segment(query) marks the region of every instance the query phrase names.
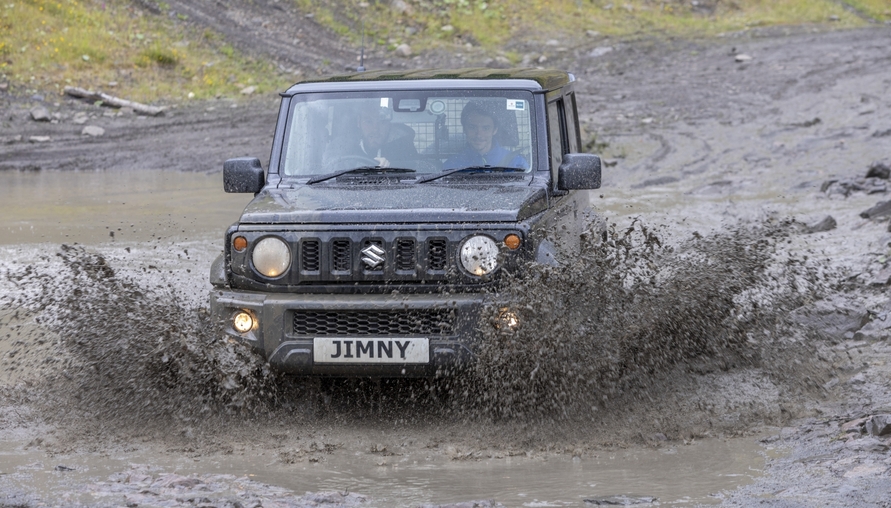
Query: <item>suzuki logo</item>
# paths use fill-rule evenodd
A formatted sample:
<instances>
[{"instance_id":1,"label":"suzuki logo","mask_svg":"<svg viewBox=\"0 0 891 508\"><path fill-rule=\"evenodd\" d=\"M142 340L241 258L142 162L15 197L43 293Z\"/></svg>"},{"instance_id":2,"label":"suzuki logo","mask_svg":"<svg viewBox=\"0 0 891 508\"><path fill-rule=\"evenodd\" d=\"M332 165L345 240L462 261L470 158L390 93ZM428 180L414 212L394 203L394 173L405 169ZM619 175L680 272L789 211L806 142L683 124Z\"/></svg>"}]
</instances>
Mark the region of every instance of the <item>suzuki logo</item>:
<instances>
[{"instance_id":1,"label":"suzuki logo","mask_svg":"<svg viewBox=\"0 0 891 508\"><path fill-rule=\"evenodd\" d=\"M361 259L369 270L381 268L385 260L384 256L385 252L381 247L373 243L360 251L362 255Z\"/></svg>"}]
</instances>

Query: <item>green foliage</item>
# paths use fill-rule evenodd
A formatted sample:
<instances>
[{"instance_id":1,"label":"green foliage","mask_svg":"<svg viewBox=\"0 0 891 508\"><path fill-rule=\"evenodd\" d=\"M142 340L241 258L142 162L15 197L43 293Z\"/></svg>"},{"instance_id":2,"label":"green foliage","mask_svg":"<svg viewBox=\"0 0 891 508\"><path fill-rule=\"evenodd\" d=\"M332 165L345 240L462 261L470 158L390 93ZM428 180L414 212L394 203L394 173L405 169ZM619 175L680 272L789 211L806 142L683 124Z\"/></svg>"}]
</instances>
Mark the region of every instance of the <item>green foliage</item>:
<instances>
[{"instance_id":1,"label":"green foliage","mask_svg":"<svg viewBox=\"0 0 891 508\"><path fill-rule=\"evenodd\" d=\"M151 47L146 49L140 53L137 59L137 65L144 66L150 64L156 64L165 67L174 67L180 62L176 50L170 50L162 47L156 44Z\"/></svg>"},{"instance_id":2,"label":"green foliage","mask_svg":"<svg viewBox=\"0 0 891 508\"><path fill-rule=\"evenodd\" d=\"M330 0L323 3L306 0L294 0L302 10L312 13L317 21L359 42L363 20L368 41L386 49L407 41L417 50L470 45L502 50L513 42L527 42L576 37L589 31L611 36L633 36L645 34L660 34L668 36L706 36L758 26L797 24L825 24L837 27L861 26L865 21L835 0L673 0L450 0L405 0L401 3L381 0L376 1ZM890 0L851 0L846 2L874 19L887 19L891 14Z\"/></svg>"},{"instance_id":3,"label":"green foliage","mask_svg":"<svg viewBox=\"0 0 891 508\"><path fill-rule=\"evenodd\" d=\"M223 37L211 30L197 31L173 18L149 16L126 0L5 0L0 5L0 80L8 80L14 90L60 90L67 85L104 90L113 81L115 85L114 93L133 100L153 102L161 98L180 100L190 97L240 96L239 91L248 84L256 85L259 91L279 90L291 83L293 78L285 75L271 64L247 58L223 42ZM159 8L170 8L161 2Z\"/></svg>"}]
</instances>

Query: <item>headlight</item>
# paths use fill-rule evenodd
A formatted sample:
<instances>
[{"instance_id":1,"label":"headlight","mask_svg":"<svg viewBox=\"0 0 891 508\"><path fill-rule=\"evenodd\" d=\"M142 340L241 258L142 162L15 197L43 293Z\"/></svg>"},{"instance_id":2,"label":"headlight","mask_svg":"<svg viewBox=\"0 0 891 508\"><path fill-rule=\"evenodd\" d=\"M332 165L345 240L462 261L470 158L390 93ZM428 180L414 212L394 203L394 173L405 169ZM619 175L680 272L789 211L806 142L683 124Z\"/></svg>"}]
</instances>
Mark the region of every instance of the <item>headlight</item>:
<instances>
[{"instance_id":1,"label":"headlight","mask_svg":"<svg viewBox=\"0 0 891 508\"><path fill-rule=\"evenodd\" d=\"M270 278L278 277L285 272L289 268L291 260L290 250L287 244L279 238L273 237L268 237L263 239L255 245L252 254L252 261L255 268L263 275Z\"/></svg>"},{"instance_id":2,"label":"headlight","mask_svg":"<svg viewBox=\"0 0 891 508\"><path fill-rule=\"evenodd\" d=\"M481 276L486 275L494 271L498 265L498 258L499 250L495 241L487 236L479 235L469 237L465 240L460 249L460 261L465 270L474 275Z\"/></svg>"},{"instance_id":3,"label":"headlight","mask_svg":"<svg viewBox=\"0 0 891 508\"><path fill-rule=\"evenodd\" d=\"M256 323L256 322L251 312L240 310L234 314L232 321L232 325L235 330L240 333L246 333L253 329Z\"/></svg>"}]
</instances>

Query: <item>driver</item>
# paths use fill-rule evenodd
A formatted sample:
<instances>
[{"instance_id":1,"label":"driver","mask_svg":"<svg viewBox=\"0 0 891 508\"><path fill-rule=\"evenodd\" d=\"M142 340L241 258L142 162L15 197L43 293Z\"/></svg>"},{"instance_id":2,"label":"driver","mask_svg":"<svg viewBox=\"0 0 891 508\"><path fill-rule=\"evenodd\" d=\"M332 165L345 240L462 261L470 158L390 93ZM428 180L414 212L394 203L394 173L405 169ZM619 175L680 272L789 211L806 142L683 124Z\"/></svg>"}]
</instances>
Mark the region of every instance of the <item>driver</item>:
<instances>
[{"instance_id":1,"label":"driver","mask_svg":"<svg viewBox=\"0 0 891 508\"><path fill-rule=\"evenodd\" d=\"M374 160L379 167L390 167L392 161L404 161L418 158L418 154L413 142L413 133L410 129L402 130L395 129L391 123L389 109L372 104L360 108L357 117L358 139L348 140L346 144L335 148L336 153L326 153L325 161L332 162L341 159L353 158Z\"/></svg>"},{"instance_id":2,"label":"driver","mask_svg":"<svg viewBox=\"0 0 891 508\"><path fill-rule=\"evenodd\" d=\"M465 167L488 166L527 169L528 164L525 158L517 152L513 152L500 145L497 139L498 125L495 112L481 102L471 101L464 106L460 118L466 142L464 150L460 153L446 160L443 165L444 169L455 169Z\"/></svg>"}]
</instances>

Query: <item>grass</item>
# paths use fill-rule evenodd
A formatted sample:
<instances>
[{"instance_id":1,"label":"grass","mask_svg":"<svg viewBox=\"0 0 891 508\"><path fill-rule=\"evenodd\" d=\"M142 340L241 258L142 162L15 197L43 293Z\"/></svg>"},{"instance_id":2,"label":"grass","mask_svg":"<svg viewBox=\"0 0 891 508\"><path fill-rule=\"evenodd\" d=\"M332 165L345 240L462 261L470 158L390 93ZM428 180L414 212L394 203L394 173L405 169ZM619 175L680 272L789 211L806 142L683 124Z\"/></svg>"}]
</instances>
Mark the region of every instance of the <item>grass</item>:
<instances>
[{"instance_id":1,"label":"grass","mask_svg":"<svg viewBox=\"0 0 891 508\"><path fill-rule=\"evenodd\" d=\"M822 24L844 28L864 25L865 21L835 0L630 0L427 0L421 1L403 0L407 9L401 12L390 1L356 2L349 0L330 0L323 4L306 0L295 0L303 9L317 13L316 19L335 28L336 32L349 34L356 43L360 37L363 17L369 40L392 49L398 44L409 43L417 50L470 45L494 49L521 39L529 42L568 39L593 30L604 35L623 37L650 34L685 37L714 35L724 32L743 30L755 26ZM848 0L847 4L879 22L891 19L891 3L887 0ZM352 30L345 30L343 25L352 26Z\"/></svg>"},{"instance_id":2,"label":"grass","mask_svg":"<svg viewBox=\"0 0 891 508\"><path fill-rule=\"evenodd\" d=\"M61 90L67 85L103 91L137 101L178 100L192 97L237 96L242 88L253 84L259 92L279 90L293 82L293 76L285 76L270 64L244 57L211 31L199 31L168 18L146 15L124 0L101 1L81 0L0 0L0 81L8 81L24 92Z\"/></svg>"},{"instance_id":3,"label":"grass","mask_svg":"<svg viewBox=\"0 0 891 508\"><path fill-rule=\"evenodd\" d=\"M416 52L437 48L454 51L469 45L499 51L513 64L523 60L515 42L542 44L548 40L567 41L592 30L607 36L624 37L646 34L686 37L702 37L759 26L818 24L845 29L866 24L864 16L880 22L891 20L890 0L603 0L401 0L369 0L361 3L354 0L289 0L295 8L313 15L315 21L359 44L364 26L368 45L392 49L405 42ZM171 17L166 2L157 2L162 16L147 15L125 0L0 0L0 81L8 81L18 90L61 90L67 84L94 89L140 101L174 100L237 95L241 89L252 84L260 92L283 89L294 80L269 63L246 57L211 30L199 30L182 22L185 16ZM844 8L844 3L862 14Z\"/></svg>"}]
</instances>

